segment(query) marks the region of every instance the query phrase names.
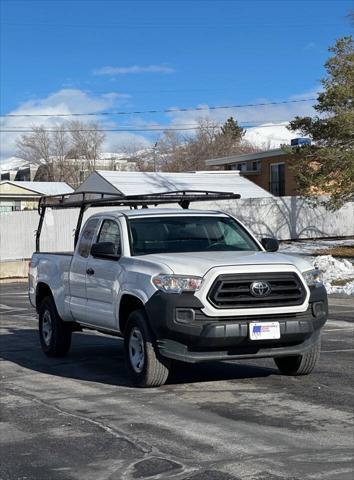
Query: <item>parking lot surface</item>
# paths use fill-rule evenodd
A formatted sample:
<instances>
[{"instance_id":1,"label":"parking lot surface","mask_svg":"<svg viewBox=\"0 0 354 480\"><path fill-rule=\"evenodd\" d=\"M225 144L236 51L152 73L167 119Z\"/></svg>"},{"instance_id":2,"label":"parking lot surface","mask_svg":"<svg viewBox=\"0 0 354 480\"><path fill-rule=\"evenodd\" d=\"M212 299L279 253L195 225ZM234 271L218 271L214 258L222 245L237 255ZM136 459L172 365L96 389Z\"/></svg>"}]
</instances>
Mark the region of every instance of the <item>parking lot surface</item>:
<instances>
[{"instance_id":1,"label":"parking lot surface","mask_svg":"<svg viewBox=\"0 0 354 480\"><path fill-rule=\"evenodd\" d=\"M329 321L324 328L321 359L315 373L305 377L288 377L280 375L271 360L213 363L198 365L179 365L165 386L155 389L137 389L130 386L124 365L122 340L90 332L74 334L72 349L65 359L48 359L40 350L35 312L29 305L25 283L0 284L1 338L0 480L108 480L131 479L218 480L300 480L307 479L354 480L353 372L354 336L354 297L331 297Z\"/></svg>"}]
</instances>

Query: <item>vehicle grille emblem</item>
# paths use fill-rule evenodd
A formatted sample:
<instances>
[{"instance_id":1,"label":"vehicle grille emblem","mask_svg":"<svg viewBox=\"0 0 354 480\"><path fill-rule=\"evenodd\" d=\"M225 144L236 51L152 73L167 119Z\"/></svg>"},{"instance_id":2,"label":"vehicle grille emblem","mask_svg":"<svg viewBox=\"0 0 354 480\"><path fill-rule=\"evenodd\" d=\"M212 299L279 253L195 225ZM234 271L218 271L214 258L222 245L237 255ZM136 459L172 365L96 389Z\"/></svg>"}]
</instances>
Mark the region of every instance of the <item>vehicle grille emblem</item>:
<instances>
[{"instance_id":1,"label":"vehicle grille emblem","mask_svg":"<svg viewBox=\"0 0 354 480\"><path fill-rule=\"evenodd\" d=\"M271 292L271 288L268 282L262 281L254 281L250 286L250 291L253 296L258 297L264 297L268 296Z\"/></svg>"}]
</instances>

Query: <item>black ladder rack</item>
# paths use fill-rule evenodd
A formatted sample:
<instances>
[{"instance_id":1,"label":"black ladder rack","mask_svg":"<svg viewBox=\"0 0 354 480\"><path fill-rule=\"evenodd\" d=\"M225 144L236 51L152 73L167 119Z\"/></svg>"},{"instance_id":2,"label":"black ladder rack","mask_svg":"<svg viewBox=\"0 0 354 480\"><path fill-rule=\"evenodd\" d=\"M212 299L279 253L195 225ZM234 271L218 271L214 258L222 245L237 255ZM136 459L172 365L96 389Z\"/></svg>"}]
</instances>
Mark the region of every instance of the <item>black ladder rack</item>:
<instances>
[{"instance_id":1,"label":"black ladder rack","mask_svg":"<svg viewBox=\"0 0 354 480\"><path fill-rule=\"evenodd\" d=\"M36 233L36 252L40 252L40 237L46 209L48 208L55 209L80 208L78 220L75 231L74 246L76 246L81 228L84 213L88 208L98 206L104 207L109 206L123 206L136 209L139 207L147 209L149 205L154 206L176 203L184 209L188 209L191 202L210 201L240 199L241 195L230 192L196 190L179 190L175 191L140 195L130 195L114 194L98 192L75 192L70 194L66 194L50 196L44 196L40 198L38 206L38 212L40 216L39 224Z\"/></svg>"}]
</instances>

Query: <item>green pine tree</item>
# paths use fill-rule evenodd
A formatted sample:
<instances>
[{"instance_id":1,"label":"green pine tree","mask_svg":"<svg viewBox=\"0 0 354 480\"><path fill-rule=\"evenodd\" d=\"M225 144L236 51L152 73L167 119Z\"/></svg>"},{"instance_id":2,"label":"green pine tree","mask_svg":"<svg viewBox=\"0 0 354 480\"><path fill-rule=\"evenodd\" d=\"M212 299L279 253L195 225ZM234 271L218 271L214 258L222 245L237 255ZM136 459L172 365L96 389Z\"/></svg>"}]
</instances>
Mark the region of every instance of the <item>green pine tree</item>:
<instances>
[{"instance_id":1,"label":"green pine tree","mask_svg":"<svg viewBox=\"0 0 354 480\"><path fill-rule=\"evenodd\" d=\"M317 103L314 107L318 114L314 118L308 117L297 117L290 122L289 129L293 131L299 131L305 136L309 136L313 141L311 146L300 147L292 151L295 169L300 193L305 195L314 194L322 194L329 195L330 199L327 204L329 208L340 208L345 202L354 200L354 107L353 103L354 89L354 52L352 35L337 40L334 46L328 49L334 54L326 62L327 77L322 80L323 90L318 96Z\"/></svg>"},{"instance_id":2,"label":"green pine tree","mask_svg":"<svg viewBox=\"0 0 354 480\"><path fill-rule=\"evenodd\" d=\"M239 126L237 121L232 117L230 117L221 128L221 135L227 136L228 137L236 142L239 142L245 134L245 130L241 127Z\"/></svg>"}]
</instances>

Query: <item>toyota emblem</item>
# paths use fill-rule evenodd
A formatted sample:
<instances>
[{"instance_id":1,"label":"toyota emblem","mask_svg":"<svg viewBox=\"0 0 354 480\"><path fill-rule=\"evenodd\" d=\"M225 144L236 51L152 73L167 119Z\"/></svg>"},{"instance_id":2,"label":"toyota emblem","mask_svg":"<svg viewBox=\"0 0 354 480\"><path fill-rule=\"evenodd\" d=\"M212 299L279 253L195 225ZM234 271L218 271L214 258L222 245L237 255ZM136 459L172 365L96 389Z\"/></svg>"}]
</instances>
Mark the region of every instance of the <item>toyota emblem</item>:
<instances>
[{"instance_id":1,"label":"toyota emblem","mask_svg":"<svg viewBox=\"0 0 354 480\"><path fill-rule=\"evenodd\" d=\"M271 288L268 282L262 281L254 281L250 286L250 291L253 296L258 297L264 297L268 296L271 292Z\"/></svg>"}]
</instances>

